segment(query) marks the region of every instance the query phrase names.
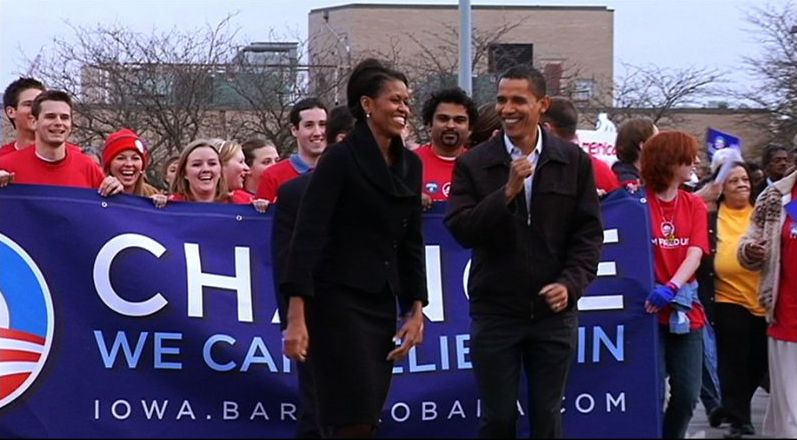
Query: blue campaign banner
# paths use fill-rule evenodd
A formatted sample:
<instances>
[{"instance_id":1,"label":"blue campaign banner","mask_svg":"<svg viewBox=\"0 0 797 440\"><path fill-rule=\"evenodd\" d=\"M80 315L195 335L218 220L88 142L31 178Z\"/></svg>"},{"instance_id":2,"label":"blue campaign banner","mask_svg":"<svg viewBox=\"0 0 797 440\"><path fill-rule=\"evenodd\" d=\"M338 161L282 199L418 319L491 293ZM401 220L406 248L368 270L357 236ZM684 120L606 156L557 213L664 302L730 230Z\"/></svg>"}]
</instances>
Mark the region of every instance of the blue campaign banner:
<instances>
[{"instance_id":1,"label":"blue campaign banner","mask_svg":"<svg viewBox=\"0 0 797 440\"><path fill-rule=\"evenodd\" d=\"M706 138L707 154L709 163L710 163L715 153L719 150L727 148L732 148L738 151L741 158L742 150L742 142L740 138L713 128L707 128Z\"/></svg>"},{"instance_id":2,"label":"blue campaign banner","mask_svg":"<svg viewBox=\"0 0 797 440\"><path fill-rule=\"evenodd\" d=\"M283 357L273 289L270 246L271 214L260 215L249 206L173 203L157 211L147 199L125 196L101 198L92 190L15 185L0 190L0 437L180 437L293 437L298 410L294 365ZM643 311L644 298L653 285L646 204L620 192L604 202L605 244L598 277L580 303L579 349L562 409L567 437L659 437L662 400L658 383L656 319ZM394 368L395 375L380 434L389 437L474 437L477 432L479 409L468 350L467 274L470 252L457 246L442 224L444 206L437 206L425 216L427 272L430 293L425 342ZM526 404L522 398L518 408L525 414ZM521 417L521 430L527 432L525 417Z\"/></svg>"}]
</instances>

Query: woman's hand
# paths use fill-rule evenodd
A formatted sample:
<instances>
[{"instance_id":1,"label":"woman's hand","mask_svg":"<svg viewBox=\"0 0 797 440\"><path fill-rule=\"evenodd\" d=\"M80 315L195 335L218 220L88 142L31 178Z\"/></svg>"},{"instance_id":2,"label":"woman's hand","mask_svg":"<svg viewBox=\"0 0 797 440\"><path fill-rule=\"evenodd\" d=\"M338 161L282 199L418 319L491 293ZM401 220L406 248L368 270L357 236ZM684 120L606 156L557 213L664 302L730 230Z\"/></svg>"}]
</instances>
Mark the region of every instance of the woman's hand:
<instances>
[{"instance_id":1,"label":"woman's hand","mask_svg":"<svg viewBox=\"0 0 797 440\"><path fill-rule=\"evenodd\" d=\"M98 193L103 197L111 196L122 192L124 188L120 181L116 177L112 176L107 176L102 182L98 189Z\"/></svg>"},{"instance_id":2,"label":"woman's hand","mask_svg":"<svg viewBox=\"0 0 797 440\"><path fill-rule=\"evenodd\" d=\"M153 202L155 207L160 209L161 208L165 207L168 201L168 197L166 195L160 194L153 194L153 195L149 197L151 198Z\"/></svg>"},{"instance_id":3,"label":"woman's hand","mask_svg":"<svg viewBox=\"0 0 797 440\"><path fill-rule=\"evenodd\" d=\"M305 320L305 307L304 298L300 297L291 297L288 304L287 318L287 324L286 328L283 332L283 353L289 358L303 363L308 357L309 335Z\"/></svg>"},{"instance_id":4,"label":"woman's hand","mask_svg":"<svg viewBox=\"0 0 797 440\"><path fill-rule=\"evenodd\" d=\"M283 332L283 353L289 358L303 363L307 357L307 351L309 344L309 335L304 320L290 320L289 318L287 327Z\"/></svg>"}]
</instances>

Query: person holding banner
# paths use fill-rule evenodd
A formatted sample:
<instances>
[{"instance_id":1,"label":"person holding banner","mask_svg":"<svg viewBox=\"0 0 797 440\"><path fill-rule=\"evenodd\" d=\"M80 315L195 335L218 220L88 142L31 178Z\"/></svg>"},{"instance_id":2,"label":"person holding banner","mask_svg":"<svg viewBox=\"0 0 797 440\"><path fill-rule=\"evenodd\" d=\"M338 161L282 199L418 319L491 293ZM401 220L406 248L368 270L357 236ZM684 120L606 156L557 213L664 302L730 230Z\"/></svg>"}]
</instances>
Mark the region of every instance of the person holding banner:
<instances>
[{"instance_id":1,"label":"person holding banner","mask_svg":"<svg viewBox=\"0 0 797 440\"><path fill-rule=\"evenodd\" d=\"M678 188L690 178L698 157L699 142L692 135L677 131L659 132L646 141L641 156L641 176L645 186L650 213L653 242L654 268L656 286L644 303L647 313L658 313L661 331L662 363L669 378L670 392L663 423L663 438L684 438L700 393L703 358L703 331L707 318L698 296L696 273L704 254L709 252L706 204L697 196Z\"/></svg>"},{"instance_id":2,"label":"person holding banner","mask_svg":"<svg viewBox=\"0 0 797 440\"><path fill-rule=\"evenodd\" d=\"M761 280L758 291L758 301L765 310L768 324L768 353L770 384L770 399L763 426L764 435L779 438L797 438L797 338L797 260L797 183L797 170L773 183L757 199L750 227L740 243L737 256L741 265L750 270L761 272Z\"/></svg>"},{"instance_id":3,"label":"person holding banner","mask_svg":"<svg viewBox=\"0 0 797 440\"><path fill-rule=\"evenodd\" d=\"M409 94L405 75L367 58L353 69L347 87L348 105L356 121L354 129L344 140L325 151L311 175L299 208L285 274L279 290L290 297L284 339L284 352L290 358L301 361L311 358L310 369L316 386L318 419L323 430L332 437L370 437L375 434L391 382L393 361L405 357L411 348L423 341L424 318L422 308L428 302L425 272L425 255L421 224L421 163L417 156L404 147L401 136L410 115ZM396 305L397 301L404 321L396 332Z\"/></svg>"},{"instance_id":4,"label":"person holding banner","mask_svg":"<svg viewBox=\"0 0 797 440\"><path fill-rule=\"evenodd\" d=\"M174 179L171 188L169 200L176 201L185 201L209 203L217 202L226 203L231 202L230 194L222 169L222 162L218 151L209 140L199 139L188 144L180 154ZM155 199L156 206L162 206L158 199Z\"/></svg>"},{"instance_id":5,"label":"person holding banner","mask_svg":"<svg viewBox=\"0 0 797 440\"><path fill-rule=\"evenodd\" d=\"M35 145L31 148L25 148L7 155L0 157L0 187L5 186L13 181L24 184L54 185L97 189L98 193L103 197L121 193L124 187L119 180L112 176L105 176L102 170L92 159L85 155L76 146L66 143L72 131L72 99L66 92L51 90L40 93L34 100L31 108L36 134Z\"/></svg>"},{"instance_id":6,"label":"person holding banner","mask_svg":"<svg viewBox=\"0 0 797 440\"><path fill-rule=\"evenodd\" d=\"M472 149L457 159L445 223L456 240L464 247L474 249L468 285L471 320L471 357L482 406L480 438L516 438L518 390L521 368L525 370L529 385L529 417L534 437L562 438L561 408L565 387L577 344L577 301L596 274L603 237L599 202L590 157L577 146L549 134L538 125L549 104L544 76L531 66L514 66L500 76L495 106L505 132Z\"/></svg>"},{"instance_id":7,"label":"person holding banner","mask_svg":"<svg viewBox=\"0 0 797 440\"><path fill-rule=\"evenodd\" d=\"M149 162L149 155L144 143L134 131L124 128L109 135L106 139L102 155L102 161L103 171L108 175L116 177L123 185L125 193L140 196L148 197L159 193L157 189L146 183L144 174Z\"/></svg>"}]
</instances>

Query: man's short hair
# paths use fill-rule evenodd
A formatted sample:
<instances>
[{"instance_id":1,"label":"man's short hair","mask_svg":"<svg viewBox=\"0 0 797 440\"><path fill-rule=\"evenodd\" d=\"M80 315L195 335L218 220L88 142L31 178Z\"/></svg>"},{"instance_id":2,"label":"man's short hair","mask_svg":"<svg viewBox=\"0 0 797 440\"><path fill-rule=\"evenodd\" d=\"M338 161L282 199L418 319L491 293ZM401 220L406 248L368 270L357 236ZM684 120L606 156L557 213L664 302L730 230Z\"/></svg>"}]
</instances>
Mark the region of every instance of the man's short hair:
<instances>
[{"instance_id":1,"label":"man's short hair","mask_svg":"<svg viewBox=\"0 0 797 440\"><path fill-rule=\"evenodd\" d=\"M641 153L640 146L654 134L656 127L652 119L645 117L639 117L626 120L619 126L615 143L615 147L618 160L623 163L634 164L639 158Z\"/></svg>"},{"instance_id":2,"label":"man's short hair","mask_svg":"<svg viewBox=\"0 0 797 440\"><path fill-rule=\"evenodd\" d=\"M327 109L321 100L317 98L311 97L302 99L295 103L289 114L289 121L293 127L298 128L301 121L301 117L300 113L305 110L316 108L322 109L326 114Z\"/></svg>"},{"instance_id":3,"label":"man's short hair","mask_svg":"<svg viewBox=\"0 0 797 440\"><path fill-rule=\"evenodd\" d=\"M41 109L42 103L46 101L53 101L64 102L68 104L71 112L73 105L72 100L69 94L63 91L57 90L47 90L37 96L33 103L31 111L34 118L38 119Z\"/></svg>"},{"instance_id":4,"label":"man's short hair","mask_svg":"<svg viewBox=\"0 0 797 440\"><path fill-rule=\"evenodd\" d=\"M354 128L355 120L347 105L341 105L332 109L329 113L326 128L326 135L327 143L330 144L335 143L338 135L342 133L347 134Z\"/></svg>"},{"instance_id":5,"label":"man's short hair","mask_svg":"<svg viewBox=\"0 0 797 440\"><path fill-rule=\"evenodd\" d=\"M438 106L442 103L449 103L463 106L466 110L469 119L468 124L469 128L474 125L478 117L478 109L473 101L464 90L458 87L454 87L440 90L433 92L423 105L422 116L424 124L428 126L432 126L433 118Z\"/></svg>"},{"instance_id":6,"label":"man's short hair","mask_svg":"<svg viewBox=\"0 0 797 440\"><path fill-rule=\"evenodd\" d=\"M17 108L19 104L19 98L22 92L29 89L37 89L44 92L46 89L42 83L34 78L26 77L21 77L10 83L5 90L3 96L3 112L8 107ZM9 117L9 120L14 128L16 128L15 121Z\"/></svg>"},{"instance_id":7,"label":"man's short hair","mask_svg":"<svg viewBox=\"0 0 797 440\"><path fill-rule=\"evenodd\" d=\"M578 123L578 112L571 100L560 96L550 97L550 104L547 110L543 115L543 121L547 121L551 124L555 126L557 133L561 136L571 139L575 137Z\"/></svg>"},{"instance_id":8,"label":"man's short hair","mask_svg":"<svg viewBox=\"0 0 797 440\"><path fill-rule=\"evenodd\" d=\"M780 151L784 151L788 154L789 153L788 149L784 146L779 144L768 144L764 149L762 157L762 167L766 169L772 160L772 159L776 152Z\"/></svg>"},{"instance_id":9,"label":"man's short hair","mask_svg":"<svg viewBox=\"0 0 797 440\"><path fill-rule=\"evenodd\" d=\"M527 80L530 89L537 98L542 98L546 95L547 91L545 78L539 70L527 65L516 65L511 67L501 74L499 78L499 82L503 79L523 79Z\"/></svg>"}]
</instances>

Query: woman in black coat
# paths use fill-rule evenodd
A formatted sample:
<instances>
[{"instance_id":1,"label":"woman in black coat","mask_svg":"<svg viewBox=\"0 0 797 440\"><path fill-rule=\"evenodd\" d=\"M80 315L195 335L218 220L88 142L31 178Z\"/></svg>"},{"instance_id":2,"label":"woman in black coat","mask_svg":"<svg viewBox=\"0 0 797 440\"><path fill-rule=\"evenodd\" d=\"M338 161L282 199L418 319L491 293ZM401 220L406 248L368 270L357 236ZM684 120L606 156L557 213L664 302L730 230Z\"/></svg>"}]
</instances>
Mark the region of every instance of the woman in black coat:
<instances>
[{"instance_id":1,"label":"woman in black coat","mask_svg":"<svg viewBox=\"0 0 797 440\"><path fill-rule=\"evenodd\" d=\"M328 148L314 170L301 204L281 290L290 297L284 341L284 354L300 362L311 357L310 369L316 384L319 421L323 433L337 437L368 437L374 435L391 381L393 361L403 357L423 339L423 307L427 302L423 237L421 233L421 161L402 145L401 132L408 122L410 111L406 76L370 59L362 62L353 70L347 88L348 106L357 121L353 130L345 140ZM405 321L396 332L396 303Z\"/></svg>"}]
</instances>

